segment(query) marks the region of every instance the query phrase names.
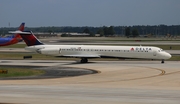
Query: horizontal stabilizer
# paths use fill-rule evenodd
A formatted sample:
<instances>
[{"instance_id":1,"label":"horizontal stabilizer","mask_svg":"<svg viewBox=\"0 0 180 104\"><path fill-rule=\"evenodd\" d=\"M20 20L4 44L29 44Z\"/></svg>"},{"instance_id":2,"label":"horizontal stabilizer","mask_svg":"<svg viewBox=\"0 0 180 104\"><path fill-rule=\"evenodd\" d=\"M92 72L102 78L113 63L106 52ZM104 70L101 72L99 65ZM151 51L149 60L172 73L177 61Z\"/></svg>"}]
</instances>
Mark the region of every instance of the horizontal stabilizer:
<instances>
[{"instance_id":1,"label":"horizontal stabilizer","mask_svg":"<svg viewBox=\"0 0 180 104\"><path fill-rule=\"evenodd\" d=\"M9 31L9 33L16 34L31 34L30 30L29 32L20 31L18 30L16 31Z\"/></svg>"}]
</instances>

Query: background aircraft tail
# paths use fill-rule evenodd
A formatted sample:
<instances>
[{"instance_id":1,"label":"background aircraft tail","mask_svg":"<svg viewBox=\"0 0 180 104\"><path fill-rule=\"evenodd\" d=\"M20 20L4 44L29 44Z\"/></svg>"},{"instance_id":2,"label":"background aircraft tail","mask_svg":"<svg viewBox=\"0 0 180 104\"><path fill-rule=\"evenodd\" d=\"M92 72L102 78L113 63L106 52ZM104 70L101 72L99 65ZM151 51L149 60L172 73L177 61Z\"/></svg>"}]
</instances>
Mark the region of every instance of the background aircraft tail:
<instances>
[{"instance_id":1,"label":"background aircraft tail","mask_svg":"<svg viewBox=\"0 0 180 104\"><path fill-rule=\"evenodd\" d=\"M23 31L25 32L20 31L16 31L14 32L10 32L13 33L20 34L20 35L27 45L28 46L39 45L43 45L43 43L39 40L38 40L34 34L33 35L32 31Z\"/></svg>"},{"instance_id":2,"label":"background aircraft tail","mask_svg":"<svg viewBox=\"0 0 180 104\"><path fill-rule=\"evenodd\" d=\"M23 31L24 31L24 29L25 23L23 23L19 26L18 30Z\"/></svg>"},{"instance_id":3,"label":"background aircraft tail","mask_svg":"<svg viewBox=\"0 0 180 104\"><path fill-rule=\"evenodd\" d=\"M23 31L24 31L25 23L21 23L21 24L18 29L18 30ZM14 38L18 38L21 39L21 38L20 34L16 34L15 33Z\"/></svg>"}]
</instances>

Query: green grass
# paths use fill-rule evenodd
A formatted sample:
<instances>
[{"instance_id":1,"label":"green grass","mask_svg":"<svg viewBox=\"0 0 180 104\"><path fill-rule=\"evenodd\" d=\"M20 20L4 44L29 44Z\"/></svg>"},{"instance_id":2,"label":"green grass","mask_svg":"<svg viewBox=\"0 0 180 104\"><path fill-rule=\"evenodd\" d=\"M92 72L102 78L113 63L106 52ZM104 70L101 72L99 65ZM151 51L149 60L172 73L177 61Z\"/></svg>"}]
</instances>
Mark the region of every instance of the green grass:
<instances>
[{"instance_id":1,"label":"green grass","mask_svg":"<svg viewBox=\"0 0 180 104\"><path fill-rule=\"evenodd\" d=\"M32 56L33 58L31 59L38 60L53 60L60 59L52 56L48 56L40 54L32 53L0 53L0 58L3 59L23 59L24 56Z\"/></svg>"},{"instance_id":2,"label":"green grass","mask_svg":"<svg viewBox=\"0 0 180 104\"><path fill-rule=\"evenodd\" d=\"M173 56L169 59L167 60L169 61L180 61L180 56Z\"/></svg>"},{"instance_id":3,"label":"green grass","mask_svg":"<svg viewBox=\"0 0 180 104\"><path fill-rule=\"evenodd\" d=\"M40 75L45 73L45 71L32 69L24 68L15 68L5 67L1 67L0 70L8 70L8 73L6 74L0 73L0 78L9 77L16 77L25 76L29 76Z\"/></svg>"}]
</instances>

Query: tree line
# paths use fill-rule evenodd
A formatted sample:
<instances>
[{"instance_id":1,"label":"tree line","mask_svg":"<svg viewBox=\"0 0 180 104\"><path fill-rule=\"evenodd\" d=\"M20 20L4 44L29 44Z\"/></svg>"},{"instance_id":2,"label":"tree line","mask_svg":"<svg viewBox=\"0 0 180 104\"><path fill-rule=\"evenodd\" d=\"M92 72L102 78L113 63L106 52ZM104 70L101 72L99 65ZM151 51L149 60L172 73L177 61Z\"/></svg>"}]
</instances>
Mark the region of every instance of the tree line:
<instances>
[{"instance_id":1,"label":"tree line","mask_svg":"<svg viewBox=\"0 0 180 104\"><path fill-rule=\"evenodd\" d=\"M169 26L165 25L158 25L150 26L139 25L135 26L112 26L106 27L108 26L98 27L86 27L88 26L80 27L73 27L69 26L63 27L57 27L53 26L49 27L26 27L25 30L30 30L34 32L48 33L52 34L57 33L70 33L74 32L79 33L88 33L91 35L89 36L94 36L96 34L100 34L100 36L112 36L116 35L123 36L132 37L136 37L140 35L146 35L150 34L154 36L164 36L168 34L173 35L180 35L180 25L173 25ZM16 30L18 28L16 27L3 27L5 28L0 28L0 35L4 35L8 33L8 31Z\"/></svg>"}]
</instances>

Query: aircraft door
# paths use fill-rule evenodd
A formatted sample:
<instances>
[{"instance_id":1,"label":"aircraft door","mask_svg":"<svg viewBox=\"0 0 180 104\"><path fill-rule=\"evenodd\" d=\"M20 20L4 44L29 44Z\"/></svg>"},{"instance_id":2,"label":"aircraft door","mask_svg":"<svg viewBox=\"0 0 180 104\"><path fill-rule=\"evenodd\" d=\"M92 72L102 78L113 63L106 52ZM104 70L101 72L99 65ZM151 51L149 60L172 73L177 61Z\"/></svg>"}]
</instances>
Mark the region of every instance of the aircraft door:
<instances>
[{"instance_id":1,"label":"aircraft door","mask_svg":"<svg viewBox=\"0 0 180 104\"><path fill-rule=\"evenodd\" d=\"M61 47L59 50L59 54L61 54Z\"/></svg>"},{"instance_id":2,"label":"aircraft door","mask_svg":"<svg viewBox=\"0 0 180 104\"><path fill-rule=\"evenodd\" d=\"M157 51L154 50L153 52L153 56L156 56L157 55Z\"/></svg>"}]
</instances>

